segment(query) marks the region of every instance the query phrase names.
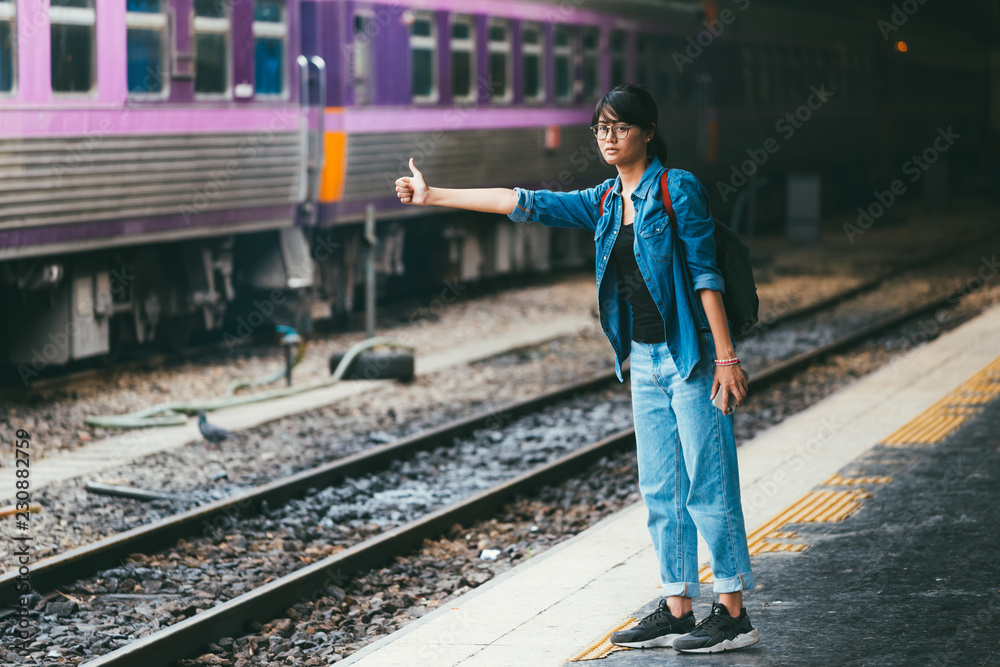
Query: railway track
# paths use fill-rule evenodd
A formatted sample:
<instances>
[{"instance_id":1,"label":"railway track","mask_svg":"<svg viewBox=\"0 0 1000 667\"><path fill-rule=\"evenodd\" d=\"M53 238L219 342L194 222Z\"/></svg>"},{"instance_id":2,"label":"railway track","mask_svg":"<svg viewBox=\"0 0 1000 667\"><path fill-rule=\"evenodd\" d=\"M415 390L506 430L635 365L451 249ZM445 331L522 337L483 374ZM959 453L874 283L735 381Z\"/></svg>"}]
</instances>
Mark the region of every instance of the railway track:
<instances>
[{"instance_id":1,"label":"railway track","mask_svg":"<svg viewBox=\"0 0 1000 667\"><path fill-rule=\"evenodd\" d=\"M605 373L590 379L553 390L501 408L487 411L403 438L385 446L366 450L217 501L205 504L154 523L132 529L120 534L42 561L32 568L32 583L37 590L50 590L106 567L113 567L131 553L147 552L163 548L177 540L216 525L220 519L230 523L242 517L255 516L265 507L276 507L305 493L310 489L333 485L345 478L363 475L383 469L395 461L448 443L481 428L492 428L582 392L590 391L615 379L614 373ZM16 577L9 574L0 576L0 599L13 599Z\"/></svg>"},{"instance_id":2,"label":"railway track","mask_svg":"<svg viewBox=\"0 0 1000 667\"><path fill-rule=\"evenodd\" d=\"M526 493L569 476L611 452L629 448L633 441L632 429L627 429L469 498L354 545L341 552L271 582L88 663L96 665L166 664L190 654L188 647L202 646L217 637L240 632L246 619L268 618L322 583L331 571L341 576L359 569L370 569L439 534L455 523L464 524L495 511L514 495ZM222 518L230 519L258 514L263 506L276 506L304 493L309 489L332 484L347 477L365 474L389 465L392 461L426 451L476 429L499 424L581 392L590 391L614 379L612 372L519 403L448 424L398 441L384 448L363 452L226 499L209 504L38 563L32 570L32 582L38 590L51 590L106 567L113 567L130 553L155 551ZM750 385L755 392L808 364L955 299L950 292L922 302L804 354L799 354L756 373ZM0 577L0 590L11 595L13 576Z\"/></svg>"}]
</instances>

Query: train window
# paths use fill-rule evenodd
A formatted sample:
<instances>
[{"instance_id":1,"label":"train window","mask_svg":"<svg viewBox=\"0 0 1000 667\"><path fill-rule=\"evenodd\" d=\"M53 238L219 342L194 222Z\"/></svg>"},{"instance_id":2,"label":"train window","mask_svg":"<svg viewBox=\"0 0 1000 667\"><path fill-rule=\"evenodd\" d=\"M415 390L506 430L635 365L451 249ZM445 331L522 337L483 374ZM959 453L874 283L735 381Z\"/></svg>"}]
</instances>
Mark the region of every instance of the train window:
<instances>
[{"instance_id":1,"label":"train window","mask_svg":"<svg viewBox=\"0 0 1000 667\"><path fill-rule=\"evenodd\" d=\"M524 23L522 29L523 79L525 101L543 101L545 96L542 62L543 64L543 47L541 26L533 23Z\"/></svg>"},{"instance_id":2,"label":"train window","mask_svg":"<svg viewBox=\"0 0 1000 667\"><path fill-rule=\"evenodd\" d=\"M855 94L853 85L854 83L848 64L846 53L841 51L834 51L833 56L836 65L836 69L838 74L837 78L839 86L835 93L840 96L842 102L847 102L851 101Z\"/></svg>"},{"instance_id":3,"label":"train window","mask_svg":"<svg viewBox=\"0 0 1000 667\"><path fill-rule=\"evenodd\" d=\"M813 49L810 53L810 66L811 68L810 85L826 84L831 89L835 84L835 74L831 60L827 51L822 49Z\"/></svg>"},{"instance_id":4,"label":"train window","mask_svg":"<svg viewBox=\"0 0 1000 667\"><path fill-rule=\"evenodd\" d=\"M254 0L254 15L253 30L255 49L255 90L257 95L270 96L281 96L285 94L286 45L288 33L287 16L284 0Z\"/></svg>"},{"instance_id":5,"label":"train window","mask_svg":"<svg viewBox=\"0 0 1000 667\"><path fill-rule=\"evenodd\" d=\"M0 0L0 94L9 94L13 92L16 73L16 67L14 63L14 57L15 51L14 47L16 36L15 28L16 24L16 4L10 0Z\"/></svg>"},{"instance_id":6,"label":"train window","mask_svg":"<svg viewBox=\"0 0 1000 667\"><path fill-rule=\"evenodd\" d=\"M476 97L473 83L476 77L475 58L475 30L472 18L465 16L455 16L451 28L451 48L452 94L455 101L473 101Z\"/></svg>"},{"instance_id":7,"label":"train window","mask_svg":"<svg viewBox=\"0 0 1000 667\"><path fill-rule=\"evenodd\" d=\"M226 3L218 0L194 0L195 15L208 18L227 18Z\"/></svg>"},{"instance_id":8,"label":"train window","mask_svg":"<svg viewBox=\"0 0 1000 667\"><path fill-rule=\"evenodd\" d=\"M870 63L864 55L858 54L856 57L856 62L855 75L857 79L861 84L859 88L859 95L861 99L866 101L871 99L872 88L868 84L871 80L870 76L871 72L870 67Z\"/></svg>"},{"instance_id":9,"label":"train window","mask_svg":"<svg viewBox=\"0 0 1000 667\"><path fill-rule=\"evenodd\" d=\"M834 92L845 102L851 101L854 95L853 86L854 82L848 66L846 53L838 50L833 53L833 58L837 75L838 87Z\"/></svg>"},{"instance_id":10,"label":"train window","mask_svg":"<svg viewBox=\"0 0 1000 667\"><path fill-rule=\"evenodd\" d=\"M554 33L554 52L555 95L558 100L568 100L572 98L573 92L573 50L570 29L564 26L558 26Z\"/></svg>"},{"instance_id":11,"label":"train window","mask_svg":"<svg viewBox=\"0 0 1000 667\"><path fill-rule=\"evenodd\" d=\"M799 56L797 50L791 47L787 47L783 53L783 59L785 75L784 84L785 95L784 99L791 103L798 103L799 91L800 87L801 71Z\"/></svg>"},{"instance_id":12,"label":"train window","mask_svg":"<svg viewBox=\"0 0 1000 667\"><path fill-rule=\"evenodd\" d=\"M353 28L354 37L352 57L354 100L355 105L367 105L372 103L374 98L374 51L373 38L376 29L373 14L366 12L359 12L354 15Z\"/></svg>"},{"instance_id":13,"label":"train window","mask_svg":"<svg viewBox=\"0 0 1000 667\"><path fill-rule=\"evenodd\" d=\"M688 67L678 76L677 87L677 94L680 102L690 102L694 97L696 85L695 75L696 73L694 67Z\"/></svg>"},{"instance_id":14,"label":"train window","mask_svg":"<svg viewBox=\"0 0 1000 667\"><path fill-rule=\"evenodd\" d=\"M434 15L425 13L414 13L410 27L411 77L411 94L413 102L433 102L437 101L436 69L436 35Z\"/></svg>"},{"instance_id":15,"label":"train window","mask_svg":"<svg viewBox=\"0 0 1000 667\"><path fill-rule=\"evenodd\" d=\"M231 23L227 12L227 3L210 0L194 0L195 14L194 24L195 40L195 91L197 95L207 97L228 96L230 85L229 32Z\"/></svg>"},{"instance_id":16,"label":"train window","mask_svg":"<svg viewBox=\"0 0 1000 667\"><path fill-rule=\"evenodd\" d=\"M859 95L863 101L870 101L874 99L874 89L875 78L874 65L870 55L859 55L860 66L857 72Z\"/></svg>"},{"instance_id":17,"label":"train window","mask_svg":"<svg viewBox=\"0 0 1000 667\"><path fill-rule=\"evenodd\" d=\"M510 26L507 21L498 19L490 19L488 32L489 74L490 97L492 101L507 102L512 98L511 77L511 49Z\"/></svg>"},{"instance_id":18,"label":"train window","mask_svg":"<svg viewBox=\"0 0 1000 667\"><path fill-rule=\"evenodd\" d=\"M808 49L805 53L805 64L807 75L807 80L805 83L804 89L808 91L810 85L820 82L821 78L828 75L829 71L822 68L822 57L819 51L815 49Z\"/></svg>"},{"instance_id":19,"label":"train window","mask_svg":"<svg viewBox=\"0 0 1000 667\"><path fill-rule=\"evenodd\" d=\"M51 82L52 90L57 93L90 93L96 86L96 13L93 0L52 0L49 14L51 25Z\"/></svg>"},{"instance_id":20,"label":"train window","mask_svg":"<svg viewBox=\"0 0 1000 667\"><path fill-rule=\"evenodd\" d=\"M817 69L816 74L816 80L821 83L825 81L829 83L829 88L835 92L840 91L839 72L836 61L831 52L826 50L815 52L815 58L814 62Z\"/></svg>"},{"instance_id":21,"label":"train window","mask_svg":"<svg viewBox=\"0 0 1000 667\"><path fill-rule=\"evenodd\" d=\"M748 46L744 46L742 50L742 98L745 103L752 104L755 102L756 85L755 78L755 67L758 67L754 58L754 53L752 48Z\"/></svg>"},{"instance_id":22,"label":"train window","mask_svg":"<svg viewBox=\"0 0 1000 667\"><path fill-rule=\"evenodd\" d=\"M801 97L802 81L804 77L803 68L803 59L801 50L790 46L785 53L788 73L786 83L787 99L791 102L801 103L801 99L796 99Z\"/></svg>"},{"instance_id":23,"label":"train window","mask_svg":"<svg viewBox=\"0 0 1000 667\"><path fill-rule=\"evenodd\" d=\"M672 101L676 98L675 89L675 82L680 77L672 55L675 50L680 51L683 47L667 42L659 44L654 61L656 82L656 87L663 101ZM692 66L689 64L685 66L685 71L692 71Z\"/></svg>"},{"instance_id":24,"label":"train window","mask_svg":"<svg viewBox=\"0 0 1000 667\"><path fill-rule=\"evenodd\" d=\"M756 99L763 104L772 101L771 74L769 55L766 49L758 47L755 60L756 68L755 70L757 85Z\"/></svg>"},{"instance_id":25,"label":"train window","mask_svg":"<svg viewBox=\"0 0 1000 667\"><path fill-rule=\"evenodd\" d=\"M844 98L852 103L858 102L862 99L863 91L861 84L860 72L856 67L855 57L850 53L845 53L842 57L842 63L845 88Z\"/></svg>"},{"instance_id":26,"label":"train window","mask_svg":"<svg viewBox=\"0 0 1000 667\"><path fill-rule=\"evenodd\" d=\"M160 0L127 0L126 6L127 44L126 57L127 83L130 96L138 97L149 96L162 97L165 92L165 59L167 16L163 13Z\"/></svg>"},{"instance_id":27,"label":"train window","mask_svg":"<svg viewBox=\"0 0 1000 667\"><path fill-rule=\"evenodd\" d=\"M720 107L734 108L745 103L743 80L743 73L741 65L741 49L737 44L731 42L718 44L718 61L733 63L731 67L720 68L714 73L707 76L705 94L711 94L715 104Z\"/></svg>"},{"instance_id":28,"label":"train window","mask_svg":"<svg viewBox=\"0 0 1000 667\"><path fill-rule=\"evenodd\" d=\"M620 30L616 30L612 33L611 42L611 80L609 88L625 82L626 78L626 36L624 32Z\"/></svg>"},{"instance_id":29,"label":"train window","mask_svg":"<svg viewBox=\"0 0 1000 667\"><path fill-rule=\"evenodd\" d=\"M599 66L600 62L599 39L599 33L597 28L586 28L583 33L583 94L586 99L596 99L599 95Z\"/></svg>"},{"instance_id":30,"label":"train window","mask_svg":"<svg viewBox=\"0 0 1000 667\"><path fill-rule=\"evenodd\" d=\"M636 72L635 76L637 85L647 90L655 99L657 94L652 85L650 74L649 62L651 49L651 36L644 34L637 36L636 45Z\"/></svg>"},{"instance_id":31,"label":"train window","mask_svg":"<svg viewBox=\"0 0 1000 667\"><path fill-rule=\"evenodd\" d=\"M807 90L807 84L804 84L807 76L805 58L801 49L797 48L792 48L787 55L788 71L789 71L788 82L788 102L793 103L798 102L803 90Z\"/></svg>"},{"instance_id":32,"label":"train window","mask_svg":"<svg viewBox=\"0 0 1000 667\"><path fill-rule=\"evenodd\" d=\"M770 87L771 101L784 103L787 98L787 62L784 51L781 47L776 47L769 52L770 66L770 71L772 75L771 83Z\"/></svg>"}]
</instances>

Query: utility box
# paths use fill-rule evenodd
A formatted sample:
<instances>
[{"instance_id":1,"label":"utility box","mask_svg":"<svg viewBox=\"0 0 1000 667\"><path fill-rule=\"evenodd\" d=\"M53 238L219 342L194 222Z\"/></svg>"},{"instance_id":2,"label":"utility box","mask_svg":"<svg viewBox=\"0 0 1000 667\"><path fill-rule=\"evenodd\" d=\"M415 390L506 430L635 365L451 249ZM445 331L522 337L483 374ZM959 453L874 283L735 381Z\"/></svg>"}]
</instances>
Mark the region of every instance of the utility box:
<instances>
[{"instance_id":1,"label":"utility box","mask_svg":"<svg viewBox=\"0 0 1000 667\"><path fill-rule=\"evenodd\" d=\"M72 286L72 325L69 329L73 359L79 359L108 354L110 350L110 317L112 310L110 276L108 271L74 271Z\"/></svg>"},{"instance_id":2,"label":"utility box","mask_svg":"<svg viewBox=\"0 0 1000 667\"><path fill-rule=\"evenodd\" d=\"M819 174L809 173L794 173L788 175L787 184L787 238L790 242L803 243L815 242L819 239L820 231L820 216L821 204L820 200L821 182Z\"/></svg>"}]
</instances>

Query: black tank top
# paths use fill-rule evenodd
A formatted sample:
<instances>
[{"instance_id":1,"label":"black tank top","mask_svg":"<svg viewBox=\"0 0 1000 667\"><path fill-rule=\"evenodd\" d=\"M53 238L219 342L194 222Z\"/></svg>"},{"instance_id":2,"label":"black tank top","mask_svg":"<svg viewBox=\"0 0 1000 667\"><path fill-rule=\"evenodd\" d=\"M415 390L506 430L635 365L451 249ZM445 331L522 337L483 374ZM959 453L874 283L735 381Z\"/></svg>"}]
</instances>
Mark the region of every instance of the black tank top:
<instances>
[{"instance_id":1,"label":"black tank top","mask_svg":"<svg viewBox=\"0 0 1000 667\"><path fill-rule=\"evenodd\" d=\"M617 286L620 292L632 306L632 339L637 342L648 343L665 343L665 327L663 319L640 271L633 251L635 239L633 225L622 224L612 250L612 257L617 265L619 277Z\"/></svg>"}]
</instances>

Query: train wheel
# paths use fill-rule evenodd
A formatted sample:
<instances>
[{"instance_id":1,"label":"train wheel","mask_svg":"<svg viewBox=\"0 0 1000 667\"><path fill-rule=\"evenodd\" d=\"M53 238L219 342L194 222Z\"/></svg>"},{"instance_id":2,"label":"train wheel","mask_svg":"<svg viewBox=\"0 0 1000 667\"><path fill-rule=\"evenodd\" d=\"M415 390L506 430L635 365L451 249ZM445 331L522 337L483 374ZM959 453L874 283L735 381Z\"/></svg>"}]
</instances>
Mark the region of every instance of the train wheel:
<instances>
[{"instance_id":1,"label":"train wheel","mask_svg":"<svg viewBox=\"0 0 1000 667\"><path fill-rule=\"evenodd\" d=\"M112 366L119 361L125 342L126 336L125 327L127 326L125 318L120 317L112 317L109 323L109 352L99 357L99 362L101 366L108 367Z\"/></svg>"},{"instance_id":2,"label":"train wheel","mask_svg":"<svg viewBox=\"0 0 1000 667\"><path fill-rule=\"evenodd\" d=\"M194 320L190 314L181 314L162 318L159 324L157 337L163 350L171 354L180 354L187 348L194 330Z\"/></svg>"}]
</instances>

